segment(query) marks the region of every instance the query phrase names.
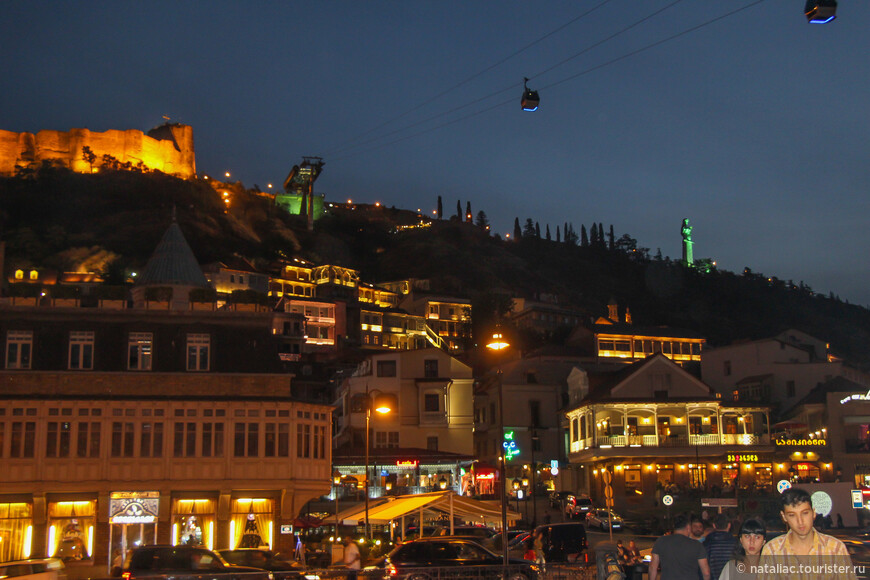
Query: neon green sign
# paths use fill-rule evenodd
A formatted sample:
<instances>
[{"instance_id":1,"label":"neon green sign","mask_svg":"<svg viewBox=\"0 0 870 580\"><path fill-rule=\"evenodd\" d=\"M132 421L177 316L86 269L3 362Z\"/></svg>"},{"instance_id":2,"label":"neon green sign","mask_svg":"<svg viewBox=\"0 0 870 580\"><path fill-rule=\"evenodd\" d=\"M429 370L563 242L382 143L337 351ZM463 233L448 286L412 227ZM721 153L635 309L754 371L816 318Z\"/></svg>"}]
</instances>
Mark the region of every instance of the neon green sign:
<instances>
[{"instance_id":1,"label":"neon green sign","mask_svg":"<svg viewBox=\"0 0 870 580\"><path fill-rule=\"evenodd\" d=\"M513 457L520 454L520 450L517 446L514 440L514 431L510 431L504 433L504 440L503 444L505 460L509 461L513 459Z\"/></svg>"}]
</instances>

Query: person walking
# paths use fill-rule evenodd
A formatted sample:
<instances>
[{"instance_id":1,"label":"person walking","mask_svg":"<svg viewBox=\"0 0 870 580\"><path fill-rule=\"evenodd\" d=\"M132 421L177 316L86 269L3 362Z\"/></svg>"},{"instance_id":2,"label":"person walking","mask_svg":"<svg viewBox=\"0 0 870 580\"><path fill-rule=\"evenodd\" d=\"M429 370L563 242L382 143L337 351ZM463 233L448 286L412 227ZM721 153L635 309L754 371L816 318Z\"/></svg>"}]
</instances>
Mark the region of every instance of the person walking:
<instances>
[{"instance_id":1,"label":"person walking","mask_svg":"<svg viewBox=\"0 0 870 580\"><path fill-rule=\"evenodd\" d=\"M534 533L533 547L536 563L543 565L545 564L544 539L544 529L540 528Z\"/></svg>"},{"instance_id":2,"label":"person walking","mask_svg":"<svg viewBox=\"0 0 870 580\"><path fill-rule=\"evenodd\" d=\"M774 564L777 570L784 569L792 565L809 566L814 572L769 575L764 577L820 580L826 578L841 580L856 580L857 578L847 549L843 542L829 535L818 532L813 526L815 514L810 494L802 488L791 487L780 495L781 517L788 528L788 532L769 541L762 550L761 565ZM839 573L831 575L824 573L826 566L836 565Z\"/></svg>"},{"instance_id":3,"label":"person walking","mask_svg":"<svg viewBox=\"0 0 870 580\"><path fill-rule=\"evenodd\" d=\"M690 518L684 514L678 514L674 519L674 527L673 534L660 537L653 545L649 570L649 580L655 580L660 577L664 580L685 580L698 578L700 573L701 580L711 580L710 569L704 546L690 535ZM661 576L659 576L659 566L661 566Z\"/></svg>"},{"instance_id":4,"label":"person walking","mask_svg":"<svg viewBox=\"0 0 870 580\"><path fill-rule=\"evenodd\" d=\"M766 536L766 527L764 521L759 518L752 517L747 519L740 525L737 543L733 557L723 568L717 580L753 580L757 578L756 570L752 567L757 566Z\"/></svg>"},{"instance_id":5,"label":"person walking","mask_svg":"<svg viewBox=\"0 0 870 580\"><path fill-rule=\"evenodd\" d=\"M722 571L726 564L733 555L737 544L737 540L730 532L730 521L727 515L723 513L717 515L713 521L714 530L705 537L703 543L706 551L711 573L711 578L718 579Z\"/></svg>"},{"instance_id":6,"label":"person walking","mask_svg":"<svg viewBox=\"0 0 870 580\"><path fill-rule=\"evenodd\" d=\"M358 573L361 568L361 560L359 548L349 535L344 538L344 559L343 559L345 566L348 570L347 575L347 580L356 580Z\"/></svg>"}]
</instances>

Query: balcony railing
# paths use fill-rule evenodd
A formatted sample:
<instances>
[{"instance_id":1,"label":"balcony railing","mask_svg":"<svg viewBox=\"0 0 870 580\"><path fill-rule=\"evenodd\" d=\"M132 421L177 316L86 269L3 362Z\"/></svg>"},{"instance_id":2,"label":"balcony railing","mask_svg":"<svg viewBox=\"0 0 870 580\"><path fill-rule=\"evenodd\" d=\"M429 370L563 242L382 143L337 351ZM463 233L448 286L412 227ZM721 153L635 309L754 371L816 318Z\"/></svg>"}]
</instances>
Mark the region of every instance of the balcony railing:
<instances>
[{"instance_id":1,"label":"balcony railing","mask_svg":"<svg viewBox=\"0 0 870 580\"><path fill-rule=\"evenodd\" d=\"M572 442L570 448L573 453L594 446L601 448L616 447L664 447L669 448L682 447L726 445L769 445L771 440L769 435L747 434L693 434L691 435L676 435L659 437L655 435L621 435L599 436L594 440L590 438Z\"/></svg>"}]
</instances>

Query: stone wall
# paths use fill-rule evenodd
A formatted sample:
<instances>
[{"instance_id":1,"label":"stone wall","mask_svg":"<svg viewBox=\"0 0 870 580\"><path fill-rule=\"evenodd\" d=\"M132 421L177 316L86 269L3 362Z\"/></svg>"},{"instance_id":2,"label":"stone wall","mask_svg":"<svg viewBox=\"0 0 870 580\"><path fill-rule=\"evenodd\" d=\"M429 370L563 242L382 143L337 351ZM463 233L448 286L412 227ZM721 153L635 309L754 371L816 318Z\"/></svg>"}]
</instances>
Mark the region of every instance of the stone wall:
<instances>
[{"instance_id":1,"label":"stone wall","mask_svg":"<svg viewBox=\"0 0 870 580\"><path fill-rule=\"evenodd\" d=\"M32 164L38 165L47 160L55 160L77 172L89 173L93 168L83 159L82 151L87 145L96 156L93 169L100 167L103 154L109 154L122 163L130 162L134 166L140 162L150 169L187 178L195 175L195 158L192 127L178 124L165 124L151 130L146 134L138 130L111 130L104 132L92 132L87 129L72 129L67 132L46 130L35 133L18 133L0 130L0 175L13 175L18 167L26 167Z\"/></svg>"}]
</instances>

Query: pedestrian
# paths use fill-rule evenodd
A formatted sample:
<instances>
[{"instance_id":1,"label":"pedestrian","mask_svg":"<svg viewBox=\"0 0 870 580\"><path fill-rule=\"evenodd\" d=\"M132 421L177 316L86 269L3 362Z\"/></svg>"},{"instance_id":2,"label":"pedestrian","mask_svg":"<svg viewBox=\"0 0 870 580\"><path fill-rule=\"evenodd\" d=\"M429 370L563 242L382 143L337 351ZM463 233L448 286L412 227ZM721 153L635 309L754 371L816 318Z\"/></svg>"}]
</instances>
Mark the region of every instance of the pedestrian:
<instances>
[{"instance_id":1,"label":"pedestrian","mask_svg":"<svg viewBox=\"0 0 870 580\"><path fill-rule=\"evenodd\" d=\"M762 550L762 565L769 561L778 565L787 565L792 561L791 556L826 556L825 565L833 564L847 571L831 577L839 579L857 579L846 545L838 539L815 530L813 526L814 512L810 494L802 488L791 487L780 495L781 517L788 528L788 532L768 542ZM829 577L817 573L806 577L816 580ZM796 563L802 563L799 559Z\"/></svg>"},{"instance_id":2,"label":"pedestrian","mask_svg":"<svg viewBox=\"0 0 870 580\"><path fill-rule=\"evenodd\" d=\"M344 538L344 566L348 569L347 576L347 580L356 580L358 573L361 568L361 560L359 548L349 535Z\"/></svg>"},{"instance_id":3,"label":"pedestrian","mask_svg":"<svg viewBox=\"0 0 870 580\"><path fill-rule=\"evenodd\" d=\"M758 565L760 554L766 538L766 527L764 521L759 518L753 517L747 519L740 525L738 539L732 559L725 565L717 580L754 580L757 576L756 571L753 567Z\"/></svg>"},{"instance_id":4,"label":"pedestrian","mask_svg":"<svg viewBox=\"0 0 870 580\"><path fill-rule=\"evenodd\" d=\"M701 580L711 580L710 570L705 549L701 543L690 536L690 518L685 514L679 514L673 518L674 526L673 534L664 536L657 539L653 546L649 568L649 580L655 580L660 577L664 580L684 580L698 578L700 572ZM661 576L659 576L659 566L661 566Z\"/></svg>"},{"instance_id":5,"label":"pedestrian","mask_svg":"<svg viewBox=\"0 0 870 580\"><path fill-rule=\"evenodd\" d=\"M544 528L540 528L534 533L533 548L535 556L535 560L538 564L545 565L544 539Z\"/></svg>"},{"instance_id":6,"label":"pedestrian","mask_svg":"<svg viewBox=\"0 0 870 580\"><path fill-rule=\"evenodd\" d=\"M703 520L696 515L692 515L690 521L690 536L691 538L699 541L703 541L704 537L704 532L705 526Z\"/></svg>"},{"instance_id":7,"label":"pedestrian","mask_svg":"<svg viewBox=\"0 0 870 580\"><path fill-rule=\"evenodd\" d=\"M712 579L718 579L722 571L726 564L733 555L737 544L737 540L730 532L730 521L727 515L723 513L717 515L713 522L714 530L706 536L703 543L706 551L711 573Z\"/></svg>"}]
</instances>

